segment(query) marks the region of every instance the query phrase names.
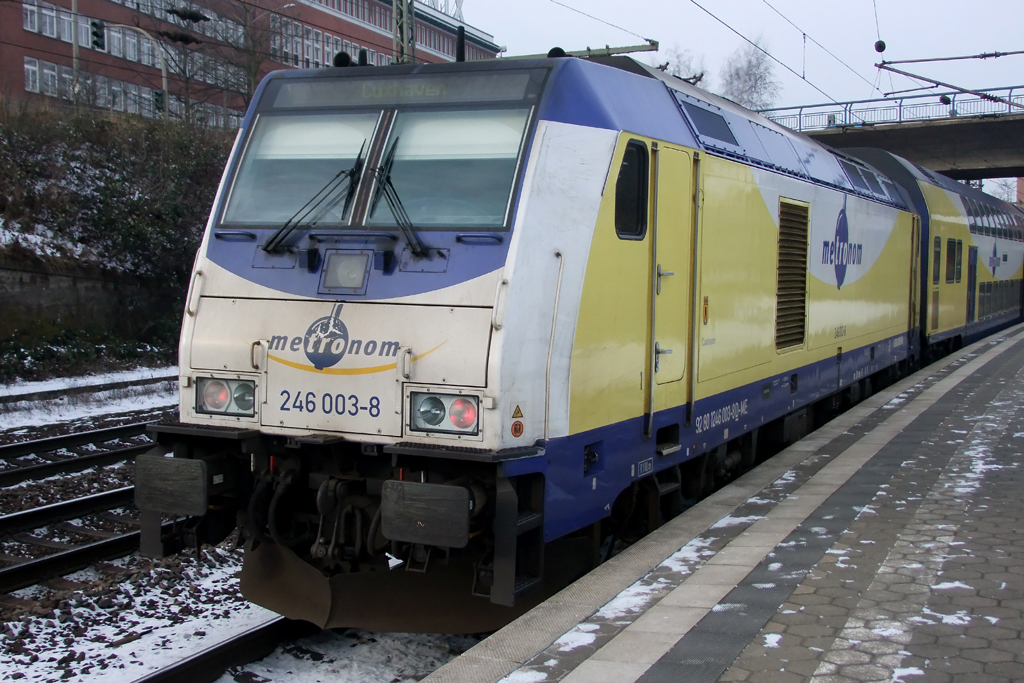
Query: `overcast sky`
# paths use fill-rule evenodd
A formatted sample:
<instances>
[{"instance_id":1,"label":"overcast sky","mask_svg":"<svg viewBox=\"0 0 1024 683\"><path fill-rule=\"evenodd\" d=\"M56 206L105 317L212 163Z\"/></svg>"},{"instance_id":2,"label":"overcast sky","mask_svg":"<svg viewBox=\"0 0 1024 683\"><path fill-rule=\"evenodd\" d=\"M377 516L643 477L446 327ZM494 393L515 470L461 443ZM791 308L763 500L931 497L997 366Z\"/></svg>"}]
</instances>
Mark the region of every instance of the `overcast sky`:
<instances>
[{"instance_id":1,"label":"overcast sky","mask_svg":"<svg viewBox=\"0 0 1024 683\"><path fill-rule=\"evenodd\" d=\"M769 52L794 70L823 91L827 96L776 64L776 74L783 86L778 106L867 99L919 85L899 76L880 75L873 65L880 59L873 46L878 37L873 0L696 0L743 35L753 39L760 36ZM497 44L507 46L509 55L541 53L556 45L571 50L593 47L632 45L641 42L633 33L659 41L663 49L677 46L705 59L714 90L722 64L744 41L688 0L558 0L623 29L614 28L548 0L464 0L465 22L494 35ZM876 0L881 39L887 43L885 59L894 60L958 56L997 51L1024 50L1024 4L1017 0ZM1024 85L1024 55L985 60L909 65L898 67L967 88L982 88ZM664 62L663 54L641 53L634 57L650 63ZM817 41L851 67L860 78L809 40ZM808 35L805 67L803 31ZM773 6L801 30L773 11Z\"/></svg>"}]
</instances>

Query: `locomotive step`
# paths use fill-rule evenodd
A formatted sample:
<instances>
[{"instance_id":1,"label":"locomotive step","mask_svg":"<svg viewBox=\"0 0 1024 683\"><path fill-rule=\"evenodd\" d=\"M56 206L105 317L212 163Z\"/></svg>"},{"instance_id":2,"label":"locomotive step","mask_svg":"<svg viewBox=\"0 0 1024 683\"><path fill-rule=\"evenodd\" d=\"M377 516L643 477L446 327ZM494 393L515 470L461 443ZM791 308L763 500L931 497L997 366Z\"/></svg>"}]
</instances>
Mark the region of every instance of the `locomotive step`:
<instances>
[{"instance_id":1,"label":"locomotive step","mask_svg":"<svg viewBox=\"0 0 1024 683\"><path fill-rule=\"evenodd\" d=\"M522 514L518 517L516 525L516 536L520 535L539 527L543 521L543 514L536 512L527 512Z\"/></svg>"},{"instance_id":2,"label":"locomotive step","mask_svg":"<svg viewBox=\"0 0 1024 683\"><path fill-rule=\"evenodd\" d=\"M683 445L676 443L658 443L656 449L656 451L659 456L665 456L673 454L681 450Z\"/></svg>"}]
</instances>

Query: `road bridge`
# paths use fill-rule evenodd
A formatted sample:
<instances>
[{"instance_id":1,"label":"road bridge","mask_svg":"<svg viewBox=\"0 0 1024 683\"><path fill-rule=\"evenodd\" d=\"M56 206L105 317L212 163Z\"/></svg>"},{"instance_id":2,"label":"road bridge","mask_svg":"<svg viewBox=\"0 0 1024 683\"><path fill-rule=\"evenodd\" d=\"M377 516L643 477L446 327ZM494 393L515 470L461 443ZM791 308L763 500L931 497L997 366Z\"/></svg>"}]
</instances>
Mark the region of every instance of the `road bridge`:
<instances>
[{"instance_id":1,"label":"road bridge","mask_svg":"<svg viewBox=\"0 0 1024 683\"><path fill-rule=\"evenodd\" d=\"M760 112L783 126L800 131L821 142L836 148L867 147L881 148L908 159L924 167L959 180L974 180L986 178L1024 176L1024 85L980 91L976 94L952 92L884 99L813 105L765 110ZM1017 106L998 101L994 97L1021 105Z\"/></svg>"}]
</instances>

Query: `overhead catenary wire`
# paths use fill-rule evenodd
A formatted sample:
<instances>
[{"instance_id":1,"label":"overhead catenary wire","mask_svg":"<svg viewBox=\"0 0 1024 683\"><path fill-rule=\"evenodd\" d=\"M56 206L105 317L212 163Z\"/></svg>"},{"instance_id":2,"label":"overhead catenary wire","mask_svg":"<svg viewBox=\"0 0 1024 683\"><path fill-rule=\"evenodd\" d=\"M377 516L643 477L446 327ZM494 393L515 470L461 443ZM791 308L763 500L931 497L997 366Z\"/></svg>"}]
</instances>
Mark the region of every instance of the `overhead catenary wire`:
<instances>
[{"instance_id":1,"label":"overhead catenary wire","mask_svg":"<svg viewBox=\"0 0 1024 683\"><path fill-rule=\"evenodd\" d=\"M809 80L803 77L793 69L770 53L765 49L741 33L736 29L713 13L695 0L688 0L694 5L710 16L723 26L785 69L792 74L805 82L814 89L834 103L839 104L838 100L833 97Z\"/></svg>"},{"instance_id":2,"label":"overhead catenary wire","mask_svg":"<svg viewBox=\"0 0 1024 683\"><path fill-rule=\"evenodd\" d=\"M556 0L549 0L554 4L558 5L582 15L611 27L622 31L646 41L651 42L651 39L645 37L639 34L595 16L582 11L576 8Z\"/></svg>"},{"instance_id":3,"label":"overhead catenary wire","mask_svg":"<svg viewBox=\"0 0 1024 683\"><path fill-rule=\"evenodd\" d=\"M798 26L778 9L766 0L761 1L803 35L805 56L804 58L806 63L806 43L808 39L856 76L880 92L882 91L875 86L861 74L819 42Z\"/></svg>"}]
</instances>

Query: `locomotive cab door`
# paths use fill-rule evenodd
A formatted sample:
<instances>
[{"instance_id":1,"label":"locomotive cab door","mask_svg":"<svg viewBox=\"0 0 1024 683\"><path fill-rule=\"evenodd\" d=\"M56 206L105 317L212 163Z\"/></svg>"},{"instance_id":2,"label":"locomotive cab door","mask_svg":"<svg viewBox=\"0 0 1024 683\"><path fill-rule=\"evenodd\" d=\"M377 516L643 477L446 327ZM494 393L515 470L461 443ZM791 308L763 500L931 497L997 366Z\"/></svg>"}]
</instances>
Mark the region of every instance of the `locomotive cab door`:
<instances>
[{"instance_id":1,"label":"locomotive cab door","mask_svg":"<svg viewBox=\"0 0 1024 683\"><path fill-rule=\"evenodd\" d=\"M691 356L690 337L693 231L693 159L688 151L655 143L652 147L651 181L652 193L652 222L651 295L649 353L650 366L649 373L655 380L649 387L647 410L649 417L658 411L685 403L688 399L686 394L689 382L683 382Z\"/></svg>"}]
</instances>

